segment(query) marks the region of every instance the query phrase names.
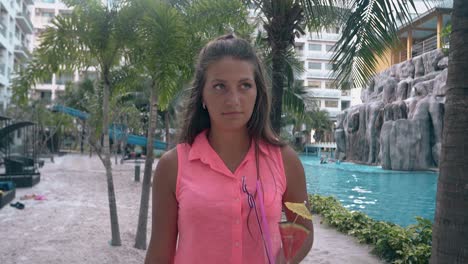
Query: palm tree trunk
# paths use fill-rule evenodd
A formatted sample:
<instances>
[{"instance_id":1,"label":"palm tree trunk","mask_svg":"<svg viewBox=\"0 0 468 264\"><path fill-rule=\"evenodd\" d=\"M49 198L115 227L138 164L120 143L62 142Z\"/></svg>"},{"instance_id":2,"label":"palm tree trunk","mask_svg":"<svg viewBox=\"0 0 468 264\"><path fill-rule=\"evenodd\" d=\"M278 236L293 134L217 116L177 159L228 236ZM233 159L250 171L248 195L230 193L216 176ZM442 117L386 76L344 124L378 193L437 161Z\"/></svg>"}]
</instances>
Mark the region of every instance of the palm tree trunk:
<instances>
[{"instance_id":1,"label":"palm tree trunk","mask_svg":"<svg viewBox=\"0 0 468 264\"><path fill-rule=\"evenodd\" d=\"M467 172L468 150L468 117L467 113L468 105L468 76L466 72L468 65L468 46L465 42L468 38L468 6L464 0L455 0L452 13L452 32L450 41L449 60L443 134L442 143L442 150L440 160L440 169L438 181L436 210L433 228L431 263L468 263L468 176Z\"/></svg>"},{"instance_id":2,"label":"palm tree trunk","mask_svg":"<svg viewBox=\"0 0 468 264\"><path fill-rule=\"evenodd\" d=\"M170 145L170 131L169 112L167 109L165 112L165 124L166 142L166 150L169 150L171 146Z\"/></svg>"},{"instance_id":3,"label":"palm tree trunk","mask_svg":"<svg viewBox=\"0 0 468 264\"><path fill-rule=\"evenodd\" d=\"M282 106L283 92L284 80L284 62L282 56L284 54L284 50L279 50L281 49L272 47L272 54L272 98L272 105L271 118L273 130L279 135L280 135L281 122Z\"/></svg>"},{"instance_id":4,"label":"palm tree trunk","mask_svg":"<svg viewBox=\"0 0 468 264\"><path fill-rule=\"evenodd\" d=\"M149 202L151 182L152 167L154 159L153 150L153 140L154 132L156 128L158 114L157 113L158 93L156 84L154 82L151 88L150 103L150 112L148 128L147 145L147 152L144 171L139 215L138 220L137 232L134 247L138 249L143 249L144 251L147 247L146 239L147 235L147 220L148 216Z\"/></svg>"},{"instance_id":5,"label":"palm tree trunk","mask_svg":"<svg viewBox=\"0 0 468 264\"><path fill-rule=\"evenodd\" d=\"M111 159L110 154L109 134L108 130L109 124L109 83L107 73L108 71L104 70L103 77L103 120L103 140L104 164L106 171L106 175L108 190L108 195L110 214L111 228L111 232L112 236L111 243L112 246L120 246L121 244L116 201L113 180Z\"/></svg>"}]
</instances>

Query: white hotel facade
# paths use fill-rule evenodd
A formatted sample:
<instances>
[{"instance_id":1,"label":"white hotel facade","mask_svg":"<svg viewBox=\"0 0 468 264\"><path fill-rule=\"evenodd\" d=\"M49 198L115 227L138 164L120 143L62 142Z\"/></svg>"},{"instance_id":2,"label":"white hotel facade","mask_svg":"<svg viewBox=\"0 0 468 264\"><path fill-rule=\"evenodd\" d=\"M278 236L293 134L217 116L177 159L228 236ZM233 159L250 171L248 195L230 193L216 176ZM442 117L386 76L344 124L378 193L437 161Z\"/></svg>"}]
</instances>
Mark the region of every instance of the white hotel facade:
<instances>
[{"instance_id":1,"label":"white hotel facade","mask_svg":"<svg viewBox=\"0 0 468 264\"><path fill-rule=\"evenodd\" d=\"M31 35L33 31L33 26L30 17L30 8L33 4L33 0L1 0L0 3L0 115L4 112L10 103L12 95L11 80L14 74L15 70L29 60L31 56L29 50L31 39Z\"/></svg>"},{"instance_id":2,"label":"white hotel facade","mask_svg":"<svg viewBox=\"0 0 468 264\"><path fill-rule=\"evenodd\" d=\"M34 32L31 43L31 50L33 50L39 46L40 42L40 36L46 27L51 25L51 20L56 16L60 15L65 16L73 11L60 1L58 0L35 0L32 9L32 20L34 27ZM79 76L77 72L73 73L53 74L42 83L36 84L32 93L31 94L32 99L41 100L45 102L49 102L65 91L65 84L69 82L74 82L79 80Z\"/></svg>"}]
</instances>

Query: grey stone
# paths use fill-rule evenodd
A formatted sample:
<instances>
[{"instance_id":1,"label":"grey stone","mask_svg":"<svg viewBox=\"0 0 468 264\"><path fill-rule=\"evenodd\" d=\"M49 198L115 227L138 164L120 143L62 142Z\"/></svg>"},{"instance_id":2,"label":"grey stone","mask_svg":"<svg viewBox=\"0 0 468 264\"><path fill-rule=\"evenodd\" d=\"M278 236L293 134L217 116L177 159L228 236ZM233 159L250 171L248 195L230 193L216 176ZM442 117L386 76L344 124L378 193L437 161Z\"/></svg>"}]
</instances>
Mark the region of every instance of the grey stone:
<instances>
[{"instance_id":1,"label":"grey stone","mask_svg":"<svg viewBox=\"0 0 468 264\"><path fill-rule=\"evenodd\" d=\"M423 60L421 57L415 57L417 58L413 58L412 60L415 67L415 72L414 76L415 78L419 77L424 76L425 72L425 70Z\"/></svg>"},{"instance_id":2,"label":"grey stone","mask_svg":"<svg viewBox=\"0 0 468 264\"><path fill-rule=\"evenodd\" d=\"M404 62L399 64L398 65L398 73L399 73L397 77L400 79L413 78L414 78L415 70L415 65L414 65L412 60L408 60Z\"/></svg>"},{"instance_id":3,"label":"grey stone","mask_svg":"<svg viewBox=\"0 0 468 264\"><path fill-rule=\"evenodd\" d=\"M344 128L343 124L348 112L348 110L346 110L342 112L337 115L336 129L342 129Z\"/></svg>"},{"instance_id":4,"label":"grey stone","mask_svg":"<svg viewBox=\"0 0 468 264\"><path fill-rule=\"evenodd\" d=\"M448 69L444 69L434 80L433 89L433 96L439 97L441 96L445 96L446 92L446 86Z\"/></svg>"},{"instance_id":5,"label":"grey stone","mask_svg":"<svg viewBox=\"0 0 468 264\"><path fill-rule=\"evenodd\" d=\"M407 120L401 119L396 121L391 121L385 122L382 128L380 141L382 142L381 146L382 158L382 167L386 169L399 170L423 170L433 166L432 149L430 146L430 129L429 122L422 120Z\"/></svg>"},{"instance_id":6,"label":"grey stone","mask_svg":"<svg viewBox=\"0 0 468 264\"><path fill-rule=\"evenodd\" d=\"M336 129L335 132L335 138L337 146L335 153L335 157L336 157L339 159L345 159L346 157L346 137L344 129Z\"/></svg>"},{"instance_id":7,"label":"grey stone","mask_svg":"<svg viewBox=\"0 0 468 264\"><path fill-rule=\"evenodd\" d=\"M423 53L425 54L419 55L421 56L423 60L424 68L425 75L426 75L437 70L438 70L438 64L440 60L444 57L444 54L441 49L436 49L436 50L429 52Z\"/></svg>"},{"instance_id":8,"label":"grey stone","mask_svg":"<svg viewBox=\"0 0 468 264\"><path fill-rule=\"evenodd\" d=\"M437 65L438 69L438 70L442 70L448 68L448 57L445 57L443 58L439 61Z\"/></svg>"},{"instance_id":9,"label":"grey stone","mask_svg":"<svg viewBox=\"0 0 468 264\"><path fill-rule=\"evenodd\" d=\"M425 96L431 93L433 89L433 85L434 81L433 79L427 81L419 82L415 85L412 88L410 97L420 96Z\"/></svg>"},{"instance_id":10,"label":"grey stone","mask_svg":"<svg viewBox=\"0 0 468 264\"><path fill-rule=\"evenodd\" d=\"M383 101L385 104L392 103L396 98L395 91L398 83L397 82L395 78L388 78L383 84L382 82L383 92L383 98L382 96Z\"/></svg>"},{"instance_id":11,"label":"grey stone","mask_svg":"<svg viewBox=\"0 0 468 264\"><path fill-rule=\"evenodd\" d=\"M441 51L435 51L393 66L375 76L369 81L369 85L361 93L362 105L353 106L338 116L335 136L337 143L336 154L350 161L368 164L381 164L384 169L407 170L424 170L438 165L443 127L443 121L447 74L447 69L440 71L445 59L440 57Z\"/></svg>"},{"instance_id":12,"label":"grey stone","mask_svg":"<svg viewBox=\"0 0 468 264\"><path fill-rule=\"evenodd\" d=\"M384 122L389 121L394 121L400 119L407 119L407 107L405 102L401 101L398 101L391 104L388 104L384 106L384 116L383 114L384 119L383 120Z\"/></svg>"},{"instance_id":13,"label":"grey stone","mask_svg":"<svg viewBox=\"0 0 468 264\"><path fill-rule=\"evenodd\" d=\"M396 100L403 100L407 99L408 95L409 84L412 79L407 79L400 81L397 86L396 95Z\"/></svg>"},{"instance_id":14,"label":"grey stone","mask_svg":"<svg viewBox=\"0 0 468 264\"><path fill-rule=\"evenodd\" d=\"M381 101L377 101L367 105L366 114L367 118L366 139L369 145L369 153L367 163L370 164L374 164L377 160L378 155L380 150L380 145L379 141L381 128L383 121L382 122L383 116L383 108L385 104Z\"/></svg>"},{"instance_id":15,"label":"grey stone","mask_svg":"<svg viewBox=\"0 0 468 264\"><path fill-rule=\"evenodd\" d=\"M367 116L366 105L360 105L355 108L349 113L349 117L345 122L345 127L347 127L346 134L346 156L347 160L355 161L359 162L363 162L367 161L368 157L368 143L366 137L366 133L367 123L366 125Z\"/></svg>"},{"instance_id":16,"label":"grey stone","mask_svg":"<svg viewBox=\"0 0 468 264\"><path fill-rule=\"evenodd\" d=\"M438 166L439 164L439 160L441 148L442 134L443 130L444 112L445 111L443 103L438 102L434 97L429 100L429 112L431 120L432 129L431 138L432 154L435 165Z\"/></svg>"}]
</instances>

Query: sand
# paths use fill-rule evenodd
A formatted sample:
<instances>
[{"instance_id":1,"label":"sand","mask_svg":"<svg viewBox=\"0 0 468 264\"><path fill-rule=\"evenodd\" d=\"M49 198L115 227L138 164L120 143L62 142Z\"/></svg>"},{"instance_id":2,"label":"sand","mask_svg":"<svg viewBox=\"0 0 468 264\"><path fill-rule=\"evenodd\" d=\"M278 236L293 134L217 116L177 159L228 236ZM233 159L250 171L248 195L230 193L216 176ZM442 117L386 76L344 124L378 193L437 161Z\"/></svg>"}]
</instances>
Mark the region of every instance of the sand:
<instances>
[{"instance_id":1,"label":"sand","mask_svg":"<svg viewBox=\"0 0 468 264\"><path fill-rule=\"evenodd\" d=\"M56 158L54 164L47 160L45 165L41 170L41 182L32 188L18 188L14 202L20 201L25 204L25 210L19 210L8 205L0 210L0 264L25 263L42 264L49 263L143 263L146 251L133 248L137 224L141 187L141 182L134 182L134 163L113 164L115 186L122 246L112 248L108 243L111 237L105 171L97 155L91 158L87 155L70 154ZM352 237L346 236L320 223L320 218L315 215L315 242L312 250L302 263L382 263L378 258L370 254L370 247L357 243ZM22 196L32 194L44 195L47 200L19 200ZM150 216L148 222L148 241L150 236Z\"/></svg>"}]
</instances>

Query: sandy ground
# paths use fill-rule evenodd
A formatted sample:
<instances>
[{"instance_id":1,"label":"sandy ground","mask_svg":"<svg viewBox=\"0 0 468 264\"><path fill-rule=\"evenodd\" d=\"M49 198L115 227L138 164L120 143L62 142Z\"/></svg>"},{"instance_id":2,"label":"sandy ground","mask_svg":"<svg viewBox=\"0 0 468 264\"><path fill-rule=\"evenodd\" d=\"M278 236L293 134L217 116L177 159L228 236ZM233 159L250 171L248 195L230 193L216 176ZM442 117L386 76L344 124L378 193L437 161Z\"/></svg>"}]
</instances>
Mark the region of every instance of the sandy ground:
<instances>
[{"instance_id":1,"label":"sandy ground","mask_svg":"<svg viewBox=\"0 0 468 264\"><path fill-rule=\"evenodd\" d=\"M25 210L19 210L8 205L0 210L0 264L29 263L37 264L48 263L143 263L146 251L133 249L137 223L141 188L141 183L133 181L134 163L114 165L114 179L122 244L122 247L112 247L107 244L111 237L105 171L97 155L90 158L86 155L71 154L56 158L54 164L47 160L45 165L41 170L41 182L34 187L17 189L15 203L23 195L36 194L45 195L46 201L24 200ZM377 258L369 253L370 248L359 244L355 240L319 223L321 219L316 216L314 221L316 236L313 249L302 263L381 263ZM150 236L150 217L148 223L148 240Z\"/></svg>"}]
</instances>

